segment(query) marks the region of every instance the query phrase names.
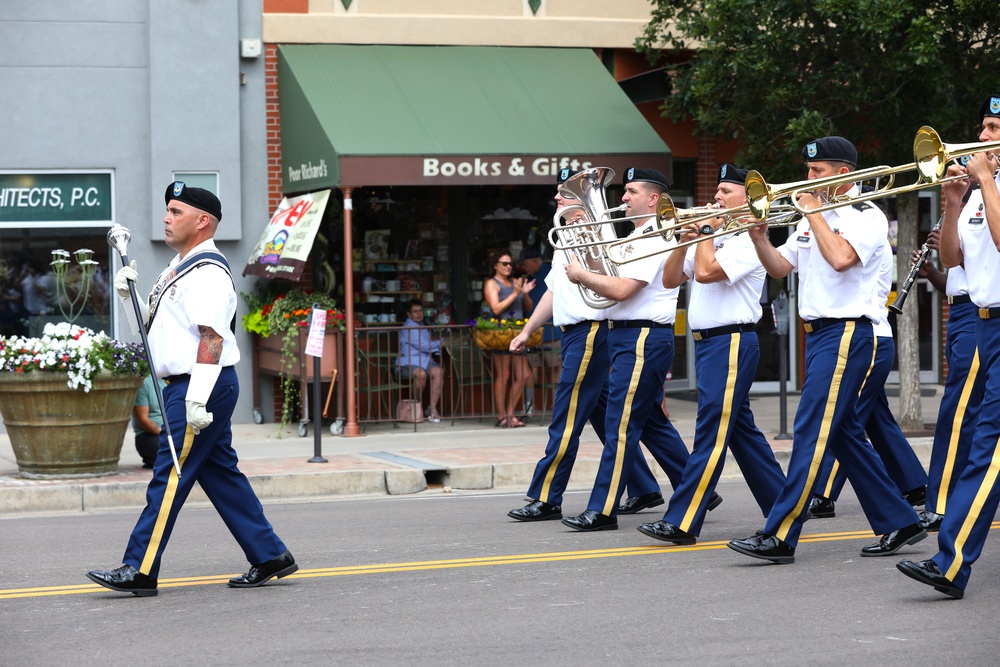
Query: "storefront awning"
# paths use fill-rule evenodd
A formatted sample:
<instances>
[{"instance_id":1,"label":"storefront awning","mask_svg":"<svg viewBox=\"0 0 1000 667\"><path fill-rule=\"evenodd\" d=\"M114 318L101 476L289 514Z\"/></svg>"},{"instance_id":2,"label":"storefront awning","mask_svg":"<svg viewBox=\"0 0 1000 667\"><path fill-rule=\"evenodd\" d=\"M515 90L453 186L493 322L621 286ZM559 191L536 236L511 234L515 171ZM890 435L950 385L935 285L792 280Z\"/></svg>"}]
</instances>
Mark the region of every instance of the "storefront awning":
<instances>
[{"instance_id":1,"label":"storefront awning","mask_svg":"<svg viewBox=\"0 0 1000 667\"><path fill-rule=\"evenodd\" d=\"M409 185L552 184L560 167L610 166L620 174L628 166L655 167L669 175L669 150L591 50L581 49L442 46L286 45L279 47L279 80L283 182L286 194L340 186Z\"/></svg>"}]
</instances>

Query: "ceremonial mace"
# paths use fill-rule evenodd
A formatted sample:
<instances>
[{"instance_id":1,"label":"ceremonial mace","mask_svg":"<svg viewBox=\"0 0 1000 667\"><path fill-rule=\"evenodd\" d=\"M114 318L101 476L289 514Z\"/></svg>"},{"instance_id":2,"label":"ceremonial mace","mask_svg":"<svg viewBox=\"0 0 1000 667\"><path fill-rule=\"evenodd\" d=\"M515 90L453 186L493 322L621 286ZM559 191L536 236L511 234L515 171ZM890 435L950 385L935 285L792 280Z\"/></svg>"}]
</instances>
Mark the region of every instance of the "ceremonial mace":
<instances>
[{"instance_id":1,"label":"ceremonial mace","mask_svg":"<svg viewBox=\"0 0 1000 667\"><path fill-rule=\"evenodd\" d=\"M123 266L129 266L130 262L127 255L127 246L131 239L131 233L127 228L121 225L114 225L109 231L107 235L108 244L119 253ZM132 304L135 314L145 353L151 372L155 369L146 331L138 301L133 281L129 280L128 285ZM153 384L161 413L164 417L163 426L165 430L172 459L178 478L181 478L181 471L159 383L154 376Z\"/></svg>"}]
</instances>

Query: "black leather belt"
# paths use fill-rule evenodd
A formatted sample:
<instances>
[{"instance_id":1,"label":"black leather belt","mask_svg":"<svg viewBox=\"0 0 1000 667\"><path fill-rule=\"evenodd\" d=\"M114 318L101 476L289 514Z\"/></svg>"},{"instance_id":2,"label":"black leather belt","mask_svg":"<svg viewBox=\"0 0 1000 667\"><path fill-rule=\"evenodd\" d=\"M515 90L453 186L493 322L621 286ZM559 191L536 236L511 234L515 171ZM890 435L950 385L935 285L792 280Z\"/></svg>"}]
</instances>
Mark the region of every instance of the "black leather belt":
<instances>
[{"instance_id":1,"label":"black leather belt","mask_svg":"<svg viewBox=\"0 0 1000 667\"><path fill-rule=\"evenodd\" d=\"M584 327L589 327L593 322L589 320L582 321L572 324L559 327L562 333L566 333L571 331L577 328Z\"/></svg>"},{"instance_id":2,"label":"black leather belt","mask_svg":"<svg viewBox=\"0 0 1000 667\"><path fill-rule=\"evenodd\" d=\"M858 318L822 318L804 322L804 328L807 333L815 333L821 329L832 325L845 323L848 322L858 322L867 321L868 318L860 317Z\"/></svg>"},{"instance_id":3,"label":"black leather belt","mask_svg":"<svg viewBox=\"0 0 1000 667\"><path fill-rule=\"evenodd\" d=\"M995 307L993 308L978 308L978 312L980 319L986 320L991 319L995 319L1000 318L1000 308Z\"/></svg>"},{"instance_id":4,"label":"black leather belt","mask_svg":"<svg viewBox=\"0 0 1000 667\"><path fill-rule=\"evenodd\" d=\"M948 304L955 305L969 303L971 302L971 297L967 294L961 294L963 295L951 296L948 297Z\"/></svg>"},{"instance_id":5,"label":"black leather belt","mask_svg":"<svg viewBox=\"0 0 1000 667\"><path fill-rule=\"evenodd\" d=\"M715 336L740 332L755 332L755 324L734 324L732 325L727 325L706 329L693 331L692 333L695 340L698 341Z\"/></svg>"},{"instance_id":6,"label":"black leather belt","mask_svg":"<svg viewBox=\"0 0 1000 667\"><path fill-rule=\"evenodd\" d=\"M621 328L673 328L673 323L662 323L649 320L608 320L608 325L610 329Z\"/></svg>"},{"instance_id":7,"label":"black leather belt","mask_svg":"<svg viewBox=\"0 0 1000 667\"><path fill-rule=\"evenodd\" d=\"M190 378L190 374L181 374L177 375L172 375L164 377L163 379L166 384L170 384L181 380L185 380Z\"/></svg>"}]
</instances>

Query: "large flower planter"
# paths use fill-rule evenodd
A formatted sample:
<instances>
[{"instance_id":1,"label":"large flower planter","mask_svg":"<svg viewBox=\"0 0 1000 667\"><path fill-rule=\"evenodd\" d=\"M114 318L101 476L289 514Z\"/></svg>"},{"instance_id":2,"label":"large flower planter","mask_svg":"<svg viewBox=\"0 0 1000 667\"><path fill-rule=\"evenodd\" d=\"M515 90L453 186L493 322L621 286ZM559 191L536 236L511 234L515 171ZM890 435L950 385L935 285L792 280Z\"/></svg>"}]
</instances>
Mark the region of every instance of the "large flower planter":
<instances>
[{"instance_id":1,"label":"large flower planter","mask_svg":"<svg viewBox=\"0 0 1000 667\"><path fill-rule=\"evenodd\" d=\"M0 409L21 475L28 478L93 477L112 474L117 471L122 447L137 392L143 381L143 377L97 374L90 392L67 387L68 375L64 373L33 372L26 374L5 373L0 376Z\"/></svg>"},{"instance_id":2,"label":"large flower planter","mask_svg":"<svg viewBox=\"0 0 1000 667\"><path fill-rule=\"evenodd\" d=\"M511 340L519 334L521 330L497 329L472 329L472 336L473 340L477 346L484 350L504 350L509 349ZM543 341L543 331L540 327L528 337L525 347L530 348L541 346Z\"/></svg>"},{"instance_id":3,"label":"large flower planter","mask_svg":"<svg viewBox=\"0 0 1000 667\"><path fill-rule=\"evenodd\" d=\"M258 366L260 371L272 375L282 374L283 332L269 337L256 336L258 357ZM313 378L314 358L305 354L305 350L308 339L308 331L298 331L292 348L291 364L285 370L293 379L310 382ZM328 381L333 371L338 368L338 352L343 345L343 333L339 331L327 331L324 338L323 355L321 359L321 378Z\"/></svg>"}]
</instances>

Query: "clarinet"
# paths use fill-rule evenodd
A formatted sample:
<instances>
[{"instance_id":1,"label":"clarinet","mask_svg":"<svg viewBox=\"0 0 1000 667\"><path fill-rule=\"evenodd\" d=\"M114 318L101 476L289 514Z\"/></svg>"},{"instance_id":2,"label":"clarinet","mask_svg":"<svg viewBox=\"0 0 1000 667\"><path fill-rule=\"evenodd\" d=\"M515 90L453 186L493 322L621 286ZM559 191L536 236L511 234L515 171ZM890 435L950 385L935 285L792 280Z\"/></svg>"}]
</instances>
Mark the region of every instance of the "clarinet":
<instances>
[{"instance_id":1,"label":"clarinet","mask_svg":"<svg viewBox=\"0 0 1000 667\"><path fill-rule=\"evenodd\" d=\"M901 314L903 305L909 293L912 286L918 277L920 270L925 262L928 258L931 251L926 241L921 248L920 253L917 259L912 265L908 274L897 292L897 296L893 303L888 306L888 309L894 313ZM943 222L944 216L943 213L931 231L939 230Z\"/></svg>"}]
</instances>

